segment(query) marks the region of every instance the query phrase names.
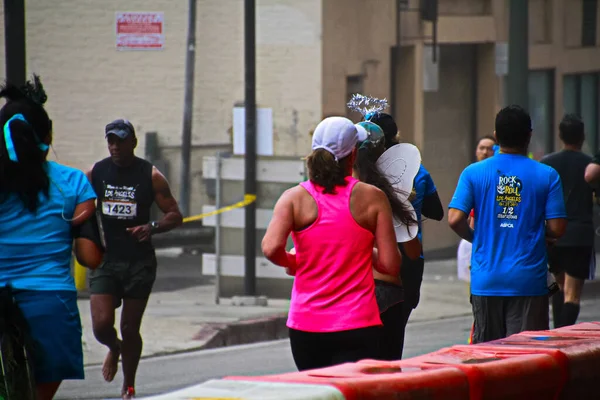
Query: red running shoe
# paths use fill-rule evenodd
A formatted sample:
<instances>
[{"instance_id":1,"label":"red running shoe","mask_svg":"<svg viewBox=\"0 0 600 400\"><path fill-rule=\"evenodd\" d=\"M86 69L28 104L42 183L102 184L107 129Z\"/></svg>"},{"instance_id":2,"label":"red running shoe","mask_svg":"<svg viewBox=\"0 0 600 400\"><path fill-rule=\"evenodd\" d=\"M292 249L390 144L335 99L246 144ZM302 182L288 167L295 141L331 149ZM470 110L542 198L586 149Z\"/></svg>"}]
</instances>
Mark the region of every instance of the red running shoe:
<instances>
[{"instance_id":1,"label":"red running shoe","mask_svg":"<svg viewBox=\"0 0 600 400\"><path fill-rule=\"evenodd\" d=\"M135 389L132 387L127 387L126 391L124 392L122 396L123 400L129 400L134 398L135 396Z\"/></svg>"}]
</instances>

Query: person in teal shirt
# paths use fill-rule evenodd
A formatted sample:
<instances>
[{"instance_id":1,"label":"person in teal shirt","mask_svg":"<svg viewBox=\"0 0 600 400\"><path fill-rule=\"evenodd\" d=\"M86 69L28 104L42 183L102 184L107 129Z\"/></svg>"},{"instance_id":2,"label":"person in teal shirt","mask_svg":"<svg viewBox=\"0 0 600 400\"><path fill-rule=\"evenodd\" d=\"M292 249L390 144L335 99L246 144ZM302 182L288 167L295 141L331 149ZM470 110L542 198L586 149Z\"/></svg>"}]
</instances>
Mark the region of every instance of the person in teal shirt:
<instances>
[{"instance_id":1,"label":"person in teal shirt","mask_svg":"<svg viewBox=\"0 0 600 400\"><path fill-rule=\"evenodd\" d=\"M28 331L32 346L25 346L32 362L37 400L48 400L53 398L63 379L84 379L81 324L77 304L77 294L71 273L71 261L74 239L81 235L81 231L94 215L96 195L83 172L45 159L52 140L52 122L43 106L47 98L38 77L34 77L34 83L29 82L22 89L8 84L0 92L0 97L7 101L0 111L0 125L3 129L0 139L0 299L4 313L2 317L5 328L18 325L16 329L2 332L9 335L18 331ZM10 362L11 369L5 373L13 378L28 367L22 362L16 367ZM16 387L5 388L11 398L30 398L21 392L15 395ZM81 262L91 268L97 267L101 259L90 261L82 254ZM15 340L13 354L21 354L19 342ZM29 388L27 382L21 382L24 389ZM76 239L77 249L82 244ZM9 344L3 339L3 347Z\"/></svg>"}]
</instances>

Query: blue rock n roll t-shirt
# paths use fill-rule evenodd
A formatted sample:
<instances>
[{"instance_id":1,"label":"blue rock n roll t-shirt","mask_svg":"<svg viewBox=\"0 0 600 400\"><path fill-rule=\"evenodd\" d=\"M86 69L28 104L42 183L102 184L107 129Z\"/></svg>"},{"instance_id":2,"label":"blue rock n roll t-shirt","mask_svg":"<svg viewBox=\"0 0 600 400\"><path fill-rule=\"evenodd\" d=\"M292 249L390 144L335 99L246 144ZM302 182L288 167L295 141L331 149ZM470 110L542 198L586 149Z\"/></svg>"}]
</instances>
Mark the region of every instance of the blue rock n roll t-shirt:
<instances>
[{"instance_id":1,"label":"blue rock n roll t-shirt","mask_svg":"<svg viewBox=\"0 0 600 400\"><path fill-rule=\"evenodd\" d=\"M40 202L36 213L30 212L16 195L10 194L0 205L0 287L9 283L16 289L37 290L76 291L70 271L71 267L72 247L73 239L71 231L71 224L68 220L73 218L75 207L79 204L96 197L91 185L82 171L53 162L46 162L46 170L50 179L49 196L40 195Z\"/></svg>"},{"instance_id":2,"label":"blue rock n roll t-shirt","mask_svg":"<svg viewBox=\"0 0 600 400\"><path fill-rule=\"evenodd\" d=\"M524 156L501 153L469 166L462 173L449 207L468 213L475 208L475 223L471 265L471 294L483 296L535 296L547 294L547 267L545 235L545 221L550 219L565 218L566 214L560 177L554 169Z\"/></svg>"}]
</instances>

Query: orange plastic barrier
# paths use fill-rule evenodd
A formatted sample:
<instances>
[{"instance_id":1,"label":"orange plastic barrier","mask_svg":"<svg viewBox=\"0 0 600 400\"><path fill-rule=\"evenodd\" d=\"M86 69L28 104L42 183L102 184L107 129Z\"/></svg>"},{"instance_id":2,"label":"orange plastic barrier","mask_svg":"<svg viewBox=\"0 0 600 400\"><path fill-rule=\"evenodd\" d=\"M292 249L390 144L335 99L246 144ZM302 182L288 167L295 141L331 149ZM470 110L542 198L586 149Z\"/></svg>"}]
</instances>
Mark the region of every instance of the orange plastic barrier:
<instances>
[{"instance_id":1,"label":"orange plastic barrier","mask_svg":"<svg viewBox=\"0 0 600 400\"><path fill-rule=\"evenodd\" d=\"M485 351L506 351L510 349L529 354L545 354L552 355L567 371L567 382L563 391L561 398L566 399L593 398L598 395L597 384L600 380L600 340L596 338L569 336L563 335L555 331L541 331L537 332L524 332L502 339L470 346L474 348L479 348Z\"/></svg>"},{"instance_id":2,"label":"orange plastic barrier","mask_svg":"<svg viewBox=\"0 0 600 400\"><path fill-rule=\"evenodd\" d=\"M586 323L575 324L577 325L568 326L552 330L552 332L556 332L561 334L570 335L574 335L588 337L595 337L600 338L600 322L584 322Z\"/></svg>"},{"instance_id":3,"label":"orange plastic barrier","mask_svg":"<svg viewBox=\"0 0 600 400\"><path fill-rule=\"evenodd\" d=\"M496 352L492 354L480 350L475 346L468 346L444 348L436 352L397 362L401 366L428 368L435 366L451 366L464 371L470 381L470 400L521 399L557 399L566 382L566 371L555 358L546 354L522 354L506 352Z\"/></svg>"},{"instance_id":4,"label":"orange plastic barrier","mask_svg":"<svg viewBox=\"0 0 600 400\"><path fill-rule=\"evenodd\" d=\"M436 352L405 360L394 362L367 360L314 370L276 375L255 377L226 376L225 380L293 383L311 385L325 385L334 387L342 393L346 400L398 399L443 400L558 399L590 399L599 397L597 385L600 380L600 322L580 324L549 331L527 331L502 339L474 345L458 345L442 349Z\"/></svg>"},{"instance_id":5,"label":"orange plastic barrier","mask_svg":"<svg viewBox=\"0 0 600 400\"><path fill-rule=\"evenodd\" d=\"M384 361L366 360L359 363L349 363L331 367L307 371L277 375L256 377L229 377L223 378L229 380L276 382L322 384L333 386L342 392L346 400L388 399L393 400L401 399L438 400L469 400L469 385L465 373L455 368L448 368L437 366L425 369L417 368L402 368Z\"/></svg>"}]
</instances>

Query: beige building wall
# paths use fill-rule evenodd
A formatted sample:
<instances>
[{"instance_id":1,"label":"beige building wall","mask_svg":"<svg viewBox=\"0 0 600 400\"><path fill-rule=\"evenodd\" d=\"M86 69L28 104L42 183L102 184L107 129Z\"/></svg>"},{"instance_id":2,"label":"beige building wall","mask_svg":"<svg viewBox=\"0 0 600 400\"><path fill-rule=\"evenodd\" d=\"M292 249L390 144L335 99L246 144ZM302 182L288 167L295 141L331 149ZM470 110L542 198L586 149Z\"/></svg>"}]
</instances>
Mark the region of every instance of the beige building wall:
<instances>
[{"instance_id":1,"label":"beige building wall","mask_svg":"<svg viewBox=\"0 0 600 400\"><path fill-rule=\"evenodd\" d=\"M323 55L322 64L323 86L323 115L347 115L347 89L346 83L349 76L357 76L362 78L362 93L382 98L390 96L390 48L395 44L395 0L377 0L375 7L373 2L362 0L323 0Z\"/></svg>"},{"instance_id":2,"label":"beige building wall","mask_svg":"<svg viewBox=\"0 0 600 400\"><path fill-rule=\"evenodd\" d=\"M184 1L150 0L60 1L28 0L26 4L28 73L40 73L49 95L47 108L54 121L54 148L59 161L81 168L87 168L95 161L107 155L103 132L105 124L116 118L128 118L135 126L139 137L138 154L144 155L144 134L149 131L158 131L160 145L166 148L164 153L171 163L171 181L175 194L179 191L179 150L182 130L188 3ZM283 156L305 155L309 149L310 132L322 116L321 73L322 57L321 34L321 0L258 0L257 5L257 101L259 107L273 108L274 155ZM201 156L232 146L233 105L244 100L244 29L243 2L235 0L198 0L197 9L194 117L193 121L192 212L200 212L202 204ZM164 11L165 46L161 51L117 51L115 43L115 14L119 11ZM4 48L0 52L3 72L4 68Z\"/></svg>"}]
</instances>

